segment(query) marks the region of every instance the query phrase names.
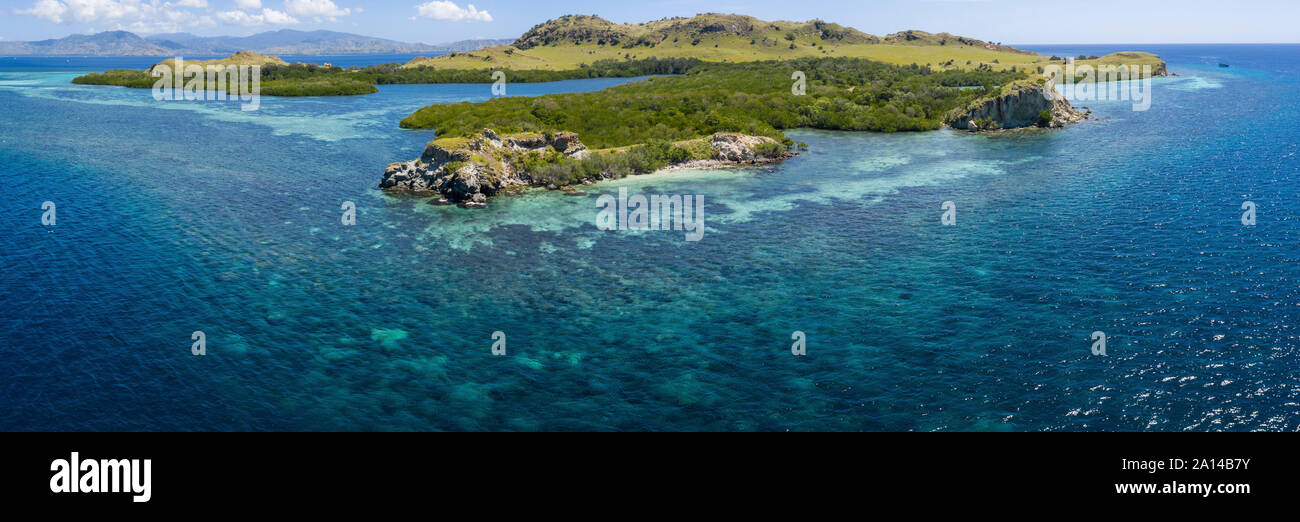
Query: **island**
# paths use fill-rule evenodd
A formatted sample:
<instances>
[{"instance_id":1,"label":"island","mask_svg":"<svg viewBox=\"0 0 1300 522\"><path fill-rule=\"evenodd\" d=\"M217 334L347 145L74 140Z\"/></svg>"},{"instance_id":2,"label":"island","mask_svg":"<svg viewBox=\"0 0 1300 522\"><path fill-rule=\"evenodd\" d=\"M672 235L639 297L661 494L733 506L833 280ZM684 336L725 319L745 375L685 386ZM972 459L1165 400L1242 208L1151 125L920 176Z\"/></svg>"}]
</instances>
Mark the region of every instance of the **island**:
<instances>
[{"instance_id":1,"label":"island","mask_svg":"<svg viewBox=\"0 0 1300 522\"><path fill-rule=\"evenodd\" d=\"M389 191L437 195L437 202L479 208L491 197L529 187L543 187L574 192L577 185L676 167L748 165L783 161L807 147L788 138L783 131L798 128L875 132L929 131L946 127L976 131L1027 128L1060 128L1087 118L1054 90L1044 72L1067 61L967 37L908 30L881 38L823 21L769 22L742 15L707 14L638 24L615 24L595 16L573 15L539 24L511 45L413 60L400 70L417 71L503 71L510 80L525 71L579 74L597 64L631 64L677 60L679 74L647 79L594 92L548 95L534 98L502 97L483 102L429 105L401 120L404 128L437 130L438 136L417 159L388 165L379 187ZM1080 57L1075 65L1150 65L1150 76L1167 75L1164 62L1151 53L1126 52L1100 57Z\"/></svg>"},{"instance_id":2,"label":"island","mask_svg":"<svg viewBox=\"0 0 1300 522\"><path fill-rule=\"evenodd\" d=\"M1165 63L1155 54L1127 50L1105 56L1049 57L997 43L957 35L910 30L879 37L826 21L771 22L744 15L711 13L636 24L616 24L596 16L572 15L540 23L510 44L390 64L349 68L286 62L276 57L247 52L198 65L258 65L263 96L330 96L371 94L385 84L520 83L592 78L648 78L595 92L525 97L501 97L478 103L435 104L420 109L399 122L403 128L436 130L437 136L417 159L389 164L379 185L386 191L436 195L439 202L475 207L500 194L536 186L573 191L577 185L675 167L745 165L783 161L807 148L789 139L783 131L798 128L870 132L915 132L951 128L973 131L1062 127L1088 118L1057 93L1045 73L1061 66L1146 66L1143 77L1168 75ZM145 71L117 70L77 77L73 83L151 88L161 63Z\"/></svg>"},{"instance_id":3,"label":"island","mask_svg":"<svg viewBox=\"0 0 1300 522\"><path fill-rule=\"evenodd\" d=\"M377 85L410 84L483 84L495 82L494 69L450 69L419 64L424 58L417 58L406 64L391 63L364 67L340 67L329 64L289 63L278 57L243 50L221 60L185 60L186 65L226 67L243 65L260 67L260 95L290 97L352 96L378 93ZM627 78L640 76L681 74L704 62L693 59L664 59L653 58L637 60L603 60L571 70L558 71L546 69L509 70L508 80L513 83L531 83L594 78ZM89 73L72 79L73 84L115 86L150 90L157 82L161 65L173 70L175 59L168 59L143 70L114 69L101 73ZM217 84L204 77L200 90L234 92L239 89L250 93L250 84Z\"/></svg>"},{"instance_id":4,"label":"island","mask_svg":"<svg viewBox=\"0 0 1300 522\"><path fill-rule=\"evenodd\" d=\"M258 66L258 95L293 97L304 96L337 96L370 94L378 91L374 83L368 79L351 77L344 69L332 66L300 63L291 64L277 57L246 51L241 51L227 58L215 60L185 60L184 66L212 67L221 70L227 67ZM92 85L109 85L150 90L159 82L165 70L169 74L176 72L176 59L168 59L154 65L145 71L127 70L110 70L103 73L91 73L72 79L73 84ZM254 92L250 81L213 83L206 75L202 80L202 90L221 91L231 94Z\"/></svg>"}]
</instances>

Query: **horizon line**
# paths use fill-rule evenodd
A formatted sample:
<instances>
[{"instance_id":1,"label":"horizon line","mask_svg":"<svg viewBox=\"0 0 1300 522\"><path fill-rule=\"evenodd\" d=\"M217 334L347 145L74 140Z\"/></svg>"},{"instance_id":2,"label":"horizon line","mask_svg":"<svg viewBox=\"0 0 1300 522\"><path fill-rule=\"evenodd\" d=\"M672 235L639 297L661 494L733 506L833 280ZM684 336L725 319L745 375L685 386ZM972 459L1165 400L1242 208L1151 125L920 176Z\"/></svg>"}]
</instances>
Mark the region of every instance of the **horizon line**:
<instances>
[{"instance_id":1,"label":"horizon line","mask_svg":"<svg viewBox=\"0 0 1300 522\"><path fill-rule=\"evenodd\" d=\"M0 43L29 43L47 40L56 40L76 36L91 36L109 33L126 33L145 38L153 36L171 34L185 34L201 38L220 38L224 37L245 38L265 34L289 31L302 33L327 32L352 35L407 44L435 46L450 43L456 43L465 41L518 39L520 36L506 37L479 36L437 43L415 42L396 40L387 37L327 29L305 30L283 28L252 33L247 35L227 34L208 36L200 35L185 31L171 32L145 33L123 29L114 29L88 33L78 32L70 33L65 36L44 38L43 40L8 40L0 39ZM1008 46L1083 45L1300 45L1300 41L1217 42L1131 42L1033 42L1003 43Z\"/></svg>"}]
</instances>

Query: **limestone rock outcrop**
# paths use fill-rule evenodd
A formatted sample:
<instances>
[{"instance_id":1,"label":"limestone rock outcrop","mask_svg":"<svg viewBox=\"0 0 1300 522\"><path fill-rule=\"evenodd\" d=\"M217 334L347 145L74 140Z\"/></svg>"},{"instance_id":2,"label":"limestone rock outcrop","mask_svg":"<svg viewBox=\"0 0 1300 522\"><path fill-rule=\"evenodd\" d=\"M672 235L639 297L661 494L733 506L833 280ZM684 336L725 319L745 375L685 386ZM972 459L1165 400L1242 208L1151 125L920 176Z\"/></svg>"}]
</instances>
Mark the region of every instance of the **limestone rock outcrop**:
<instances>
[{"instance_id":1,"label":"limestone rock outcrop","mask_svg":"<svg viewBox=\"0 0 1300 522\"><path fill-rule=\"evenodd\" d=\"M612 150L592 153L573 132L533 133L501 135L489 128L471 137L438 139L428 144L418 160L389 164L379 187L391 191L438 194L444 203L456 203L470 207L482 206L490 198L511 187L542 186L558 190L557 184L568 184L620 177L617 163L609 159L625 152ZM781 161L793 156L780 142L768 137L728 133L718 133L711 136L680 142L674 145L691 157L672 160L667 167L700 168L734 165L751 165ZM589 179L550 182L539 180L530 169L571 161L580 161L590 159L602 159ZM599 158L589 158L594 154L600 154Z\"/></svg>"},{"instance_id":2,"label":"limestone rock outcrop","mask_svg":"<svg viewBox=\"0 0 1300 522\"><path fill-rule=\"evenodd\" d=\"M524 186L532 184L532 179L522 164L527 155L542 157L548 154L559 154L572 158L584 158L588 151L573 132L560 132L549 134L524 134L501 136L488 128L471 138L453 138L436 140L428 144L420 158L412 161L389 164L379 187L386 189L437 193L453 202L481 203L509 186Z\"/></svg>"},{"instance_id":3,"label":"limestone rock outcrop","mask_svg":"<svg viewBox=\"0 0 1300 522\"><path fill-rule=\"evenodd\" d=\"M1058 128L1084 120L1087 115L1074 109L1064 97L1047 83L1026 83L1006 89L999 95L975 101L971 106L954 111L944 122L952 128L967 130L983 130L1008 129L1037 126ZM1051 118L1043 119L1045 112Z\"/></svg>"}]
</instances>

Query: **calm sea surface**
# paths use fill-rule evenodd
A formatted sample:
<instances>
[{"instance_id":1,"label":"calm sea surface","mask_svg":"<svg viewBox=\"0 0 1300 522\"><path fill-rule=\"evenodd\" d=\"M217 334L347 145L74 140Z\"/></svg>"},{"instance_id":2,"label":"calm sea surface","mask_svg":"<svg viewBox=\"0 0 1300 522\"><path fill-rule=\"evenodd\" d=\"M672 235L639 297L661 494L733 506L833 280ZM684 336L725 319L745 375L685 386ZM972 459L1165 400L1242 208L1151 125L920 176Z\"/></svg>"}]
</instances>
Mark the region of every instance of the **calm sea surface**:
<instances>
[{"instance_id":1,"label":"calm sea surface","mask_svg":"<svg viewBox=\"0 0 1300 522\"><path fill-rule=\"evenodd\" d=\"M1099 118L1064 130L975 135L952 131L888 135L793 131L812 150L780 166L661 174L596 185L587 198L540 193L496 201L482 212L429 205L424 198L387 196L375 188L387 163L415 158L433 133L399 129L399 119L429 103L488 99L490 85L383 86L375 96L323 99L263 98L260 112L241 112L237 102L155 102L148 91L71 85L83 71L148 65L153 59L0 58L0 429L11 430L1187 430L1300 430L1300 253L1300 46L1141 46L1164 56L1177 77L1156 79L1150 111L1134 112L1126 101L1081 101ZM595 227L596 197L623 187L632 192L704 195L706 232L701 242L687 242L681 232L602 232ZM509 85L510 95L597 90L627 79ZM1050 46L1031 50L1066 56L1103 54L1133 46ZM1106 332L1108 357L1093 356L1090 334ZM493 331L506 333L508 357L492 357ZM789 354L794 331L806 333L808 356ZM194 331L206 333L207 357L190 355ZM41 226L43 201L57 204L57 225ZM358 206L357 226L339 224L346 200ZM940 225L945 200L957 205L957 226ZM1242 226L1242 204L1256 203L1258 225Z\"/></svg>"}]
</instances>

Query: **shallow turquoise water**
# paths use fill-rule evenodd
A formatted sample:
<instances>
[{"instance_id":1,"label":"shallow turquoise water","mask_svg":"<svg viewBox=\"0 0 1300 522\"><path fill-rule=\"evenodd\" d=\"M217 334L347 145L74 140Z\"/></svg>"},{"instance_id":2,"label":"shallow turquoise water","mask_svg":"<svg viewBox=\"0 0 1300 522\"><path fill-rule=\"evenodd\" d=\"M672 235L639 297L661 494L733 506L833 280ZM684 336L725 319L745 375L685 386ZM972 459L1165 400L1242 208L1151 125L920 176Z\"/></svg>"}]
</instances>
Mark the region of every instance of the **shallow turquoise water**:
<instances>
[{"instance_id":1,"label":"shallow turquoise water","mask_svg":"<svg viewBox=\"0 0 1300 522\"><path fill-rule=\"evenodd\" d=\"M1300 146L1295 93L1300 47L1172 47L1157 49L1180 77L1156 80L1152 110L1133 113L1125 102L1087 102L1099 119L1061 131L973 135L955 132L889 135L794 131L812 150L780 166L668 173L597 185L586 198L541 192L495 202L484 212L431 206L424 199L383 195L375 187L387 162L415 158L432 133L400 130L395 122L427 103L487 99L490 86L391 86L372 96L324 100L265 98L260 111L243 114L236 103L157 103L145 91L69 85L74 72L0 70L0 232L5 237L0 292L0 427L7 429L172 430L686 429L691 430L1297 430L1300 426L1296 325L1300 216L1295 206ZM631 192L704 195L706 236L689 243L680 232L603 232L595 229L596 196L624 187ZM511 95L598 89L622 79L510 86ZM1242 227L1240 207L1247 199L1259 205L1259 226ZM1089 334L1107 332L1109 357L1092 356ZM791 331L807 333L808 357L790 355ZM208 357L189 355L195 329L208 334ZM41 202L58 204L58 225L41 227ZM340 225L342 202L358 204L358 225ZM494 331L507 333L509 356L491 356ZM958 204L958 225L939 224L944 201Z\"/></svg>"}]
</instances>

